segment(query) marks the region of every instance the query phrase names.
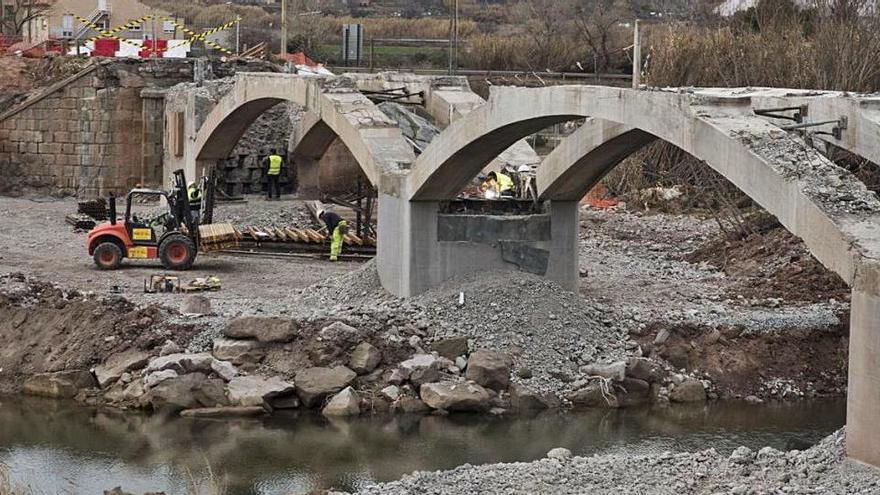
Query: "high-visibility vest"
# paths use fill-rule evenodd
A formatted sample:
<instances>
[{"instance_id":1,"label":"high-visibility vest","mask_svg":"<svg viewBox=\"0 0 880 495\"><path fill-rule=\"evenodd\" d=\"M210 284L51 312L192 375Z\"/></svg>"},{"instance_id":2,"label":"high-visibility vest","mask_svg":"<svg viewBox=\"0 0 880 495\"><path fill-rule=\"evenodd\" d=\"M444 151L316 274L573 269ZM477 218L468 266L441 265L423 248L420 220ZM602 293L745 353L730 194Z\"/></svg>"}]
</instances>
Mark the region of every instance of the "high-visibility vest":
<instances>
[{"instance_id":1,"label":"high-visibility vest","mask_svg":"<svg viewBox=\"0 0 880 495\"><path fill-rule=\"evenodd\" d=\"M505 191L512 190L514 186L513 180L508 176L502 173L498 172L496 174L499 192L503 192Z\"/></svg>"},{"instance_id":2,"label":"high-visibility vest","mask_svg":"<svg viewBox=\"0 0 880 495\"><path fill-rule=\"evenodd\" d=\"M271 155L268 157L269 161L269 168L267 174L270 175L280 175L283 160L281 156L277 155Z\"/></svg>"}]
</instances>

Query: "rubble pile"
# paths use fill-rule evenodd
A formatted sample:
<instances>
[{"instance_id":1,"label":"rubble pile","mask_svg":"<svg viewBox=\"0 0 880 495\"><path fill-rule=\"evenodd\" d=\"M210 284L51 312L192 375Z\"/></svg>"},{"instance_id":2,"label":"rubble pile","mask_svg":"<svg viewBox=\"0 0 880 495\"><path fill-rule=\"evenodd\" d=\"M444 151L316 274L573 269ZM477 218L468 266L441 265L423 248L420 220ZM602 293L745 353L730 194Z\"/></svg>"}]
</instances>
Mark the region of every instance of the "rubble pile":
<instances>
[{"instance_id":1,"label":"rubble pile","mask_svg":"<svg viewBox=\"0 0 880 495\"><path fill-rule=\"evenodd\" d=\"M692 453L664 453L644 456L622 455L605 455L589 457L574 457L565 449L552 449L544 459L526 463L493 464L476 466L465 464L449 471L435 472L414 472L398 481L368 486L357 492L364 495L378 494L387 495L419 493L504 493L511 494L544 493L567 494L594 493L635 494L650 493L724 493L737 494L760 493L837 493L860 494L877 493L880 483L874 469L845 461L845 435L841 429L808 450L783 452L767 446L756 452L741 446L728 456L722 455L713 449Z\"/></svg>"}]
</instances>

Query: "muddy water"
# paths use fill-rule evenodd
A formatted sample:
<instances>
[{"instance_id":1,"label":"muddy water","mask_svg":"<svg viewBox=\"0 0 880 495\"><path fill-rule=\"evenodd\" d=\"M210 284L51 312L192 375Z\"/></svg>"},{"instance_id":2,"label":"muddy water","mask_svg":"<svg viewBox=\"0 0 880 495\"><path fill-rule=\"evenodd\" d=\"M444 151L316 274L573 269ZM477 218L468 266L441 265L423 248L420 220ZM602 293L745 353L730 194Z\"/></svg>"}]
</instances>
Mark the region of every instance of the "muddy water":
<instances>
[{"instance_id":1,"label":"muddy water","mask_svg":"<svg viewBox=\"0 0 880 495\"><path fill-rule=\"evenodd\" d=\"M446 469L462 464L533 460L542 457L549 449L563 445L578 454L660 452L668 450L700 450L712 447L726 453L743 444L754 448L769 445L778 448L803 448L844 425L845 401L837 400L751 406L743 404L716 404L703 406L544 415L531 418L498 419L470 416L365 419L332 422L310 415L282 415L260 420L221 421L180 419L165 421L153 417L110 411L97 411L62 402L14 398L3 399L0 405L0 467L39 493L92 494L119 485L134 493L163 489L168 494L207 493L207 479L225 482L229 494L288 494L329 487L352 490L369 482L392 480L412 471Z\"/></svg>"}]
</instances>

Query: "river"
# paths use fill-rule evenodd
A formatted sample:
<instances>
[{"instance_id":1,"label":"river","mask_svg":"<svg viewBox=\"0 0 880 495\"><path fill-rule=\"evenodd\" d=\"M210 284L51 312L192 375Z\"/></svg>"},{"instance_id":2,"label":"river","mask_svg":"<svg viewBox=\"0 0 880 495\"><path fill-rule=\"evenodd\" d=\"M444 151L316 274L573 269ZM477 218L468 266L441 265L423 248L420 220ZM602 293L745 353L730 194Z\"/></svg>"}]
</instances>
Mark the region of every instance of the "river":
<instances>
[{"instance_id":1,"label":"river","mask_svg":"<svg viewBox=\"0 0 880 495\"><path fill-rule=\"evenodd\" d=\"M162 490L169 494L210 493L210 479L225 486L229 495L304 493L316 488L355 489L371 482L393 480L413 471L446 469L465 464L535 460L554 447L565 447L582 456L600 453L640 453L713 448L726 453L741 445L757 448L768 445L780 449L805 448L845 424L845 400L822 400L754 405L739 403L715 403L684 407L613 410L503 418L470 415L364 418L348 421L332 421L310 414L277 414L262 420L200 420L177 418L171 420L112 410L96 410L65 402L6 396L0 404L0 472L32 488L33 493L96 494L119 485L133 493Z\"/></svg>"}]
</instances>

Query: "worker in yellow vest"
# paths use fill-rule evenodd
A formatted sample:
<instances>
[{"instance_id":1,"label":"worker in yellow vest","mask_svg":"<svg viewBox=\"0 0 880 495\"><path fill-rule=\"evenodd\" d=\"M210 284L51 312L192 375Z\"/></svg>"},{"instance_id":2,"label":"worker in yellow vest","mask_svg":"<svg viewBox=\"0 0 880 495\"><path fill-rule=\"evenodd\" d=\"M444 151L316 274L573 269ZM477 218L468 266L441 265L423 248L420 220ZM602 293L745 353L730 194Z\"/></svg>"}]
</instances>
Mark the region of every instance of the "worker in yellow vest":
<instances>
[{"instance_id":1,"label":"worker in yellow vest","mask_svg":"<svg viewBox=\"0 0 880 495\"><path fill-rule=\"evenodd\" d=\"M263 166L266 171L267 183L267 200L271 200L273 195L273 189L275 200L280 199L280 185L279 180L284 164L284 158L278 154L277 149L272 149L270 154L263 161Z\"/></svg>"},{"instance_id":2,"label":"worker in yellow vest","mask_svg":"<svg viewBox=\"0 0 880 495\"><path fill-rule=\"evenodd\" d=\"M331 240L331 244L330 261L337 261L343 246L344 236L348 231L348 226L347 222L334 212L321 211L318 218L325 222L326 228Z\"/></svg>"},{"instance_id":3,"label":"worker in yellow vest","mask_svg":"<svg viewBox=\"0 0 880 495\"><path fill-rule=\"evenodd\" d=\"M195 224L200 224L200 215L202 195L201 185L195 182L189 182L187 189L187 197L190 208L192 219Z\"/></svg>"}]
</instances>

